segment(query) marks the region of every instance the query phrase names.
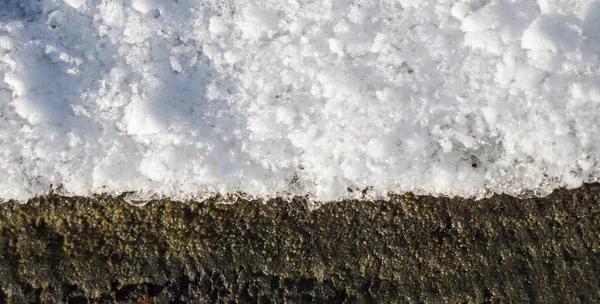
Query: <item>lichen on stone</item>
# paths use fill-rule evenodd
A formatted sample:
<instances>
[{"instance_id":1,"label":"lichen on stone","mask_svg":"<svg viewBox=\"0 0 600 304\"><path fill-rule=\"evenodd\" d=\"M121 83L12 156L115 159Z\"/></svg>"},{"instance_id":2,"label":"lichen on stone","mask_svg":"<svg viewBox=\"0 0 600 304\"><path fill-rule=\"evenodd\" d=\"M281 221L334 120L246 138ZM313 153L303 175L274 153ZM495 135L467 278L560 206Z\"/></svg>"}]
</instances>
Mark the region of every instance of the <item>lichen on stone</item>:
<instances>
[{"instance_id":1,"label":"lichen on stone","mask_svg":"<svg viewBox=\"0 0 600 304\"><path fill-rule=\"evenodd\" d=\"M517 199L507 196L495 196L481 200L405 195L392 195L387 201L346 201L324 204L315 210L305 199L240 200L233 204L219 204L219 197L204 202L190 201L153 200L141 208L127 204L121 196L65 197L53 194L33 199L25 204L6 202L0 206L0 302L21 303L43 303L47 302L86 303L142 302L149 303L261 303L450 302L594 302L600 300L600 288L597 278L600 271L600 184L590 184L576 190L558 190L546 198Z\"/></svg>"}]
</instances>

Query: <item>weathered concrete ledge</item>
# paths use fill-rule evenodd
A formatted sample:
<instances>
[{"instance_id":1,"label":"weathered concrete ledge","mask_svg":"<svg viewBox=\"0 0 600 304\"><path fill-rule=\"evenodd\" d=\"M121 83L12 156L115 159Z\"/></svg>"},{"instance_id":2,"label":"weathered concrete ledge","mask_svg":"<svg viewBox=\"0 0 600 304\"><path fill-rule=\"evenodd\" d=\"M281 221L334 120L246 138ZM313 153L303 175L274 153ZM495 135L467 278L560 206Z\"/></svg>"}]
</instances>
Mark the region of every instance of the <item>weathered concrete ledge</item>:
<instances>
[{"instance_id":1,"label":"weathered concrete ledge","mask_svg":"<svg viewBox=\"0 0 600 304\"><path fill-rule=\"evenodd\" d=\"M6 203L0 205L0 301L13 303L46 302L84 303L91 302L187 303L235 302L281 303L325 302L329 303L392 302L542 302L546 303L599 302L600 295L600 185L593 184L574 190L559 190L547 197L521 200L505 196L496 196L482 201L397 195L388 201L330 203L312 211L305 200L298 198L291 202L276 200L267 202L245 201L230 205L207 202L152 201L144 207L131 206L118 197L70 198L52 195L32 200L26 204Z\"/></svg>"}]
</instances>

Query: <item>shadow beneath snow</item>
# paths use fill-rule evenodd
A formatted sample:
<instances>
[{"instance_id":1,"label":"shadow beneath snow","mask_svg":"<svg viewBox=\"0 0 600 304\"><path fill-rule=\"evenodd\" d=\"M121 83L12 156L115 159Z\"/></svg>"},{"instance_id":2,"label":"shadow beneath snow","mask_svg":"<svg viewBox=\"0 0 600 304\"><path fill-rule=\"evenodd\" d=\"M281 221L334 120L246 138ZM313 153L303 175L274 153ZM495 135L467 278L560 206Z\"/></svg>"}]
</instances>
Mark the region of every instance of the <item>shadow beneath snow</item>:
<instances>
[{"instance_id":1,"label":"shadow beneath snow","mask_svg":"<svg viewBox=\"0 0 600 304\"><path fill-rule=\"evenodd\" d=\"M50 185L64 183L67 192L83 189L124 191L146 189L160 191L162 187L172 186L168 179L193 180L203 184L188 183L189 189L182 189L190 194L209 183L224 185L235 176L253 174L258 177L266 176L268 169L256 165L245 150L243 138L248 138L247 119L242 104L249 101L235 97L237 85L230 80L233 67L219 61L214 54L205 49L209 20L213 13L210 9L197 14L190 9L194 3L182 1L162 4L160 12L142 13L128 5L112 1L88 1L85 7L76 10L62 1L0 0L0 34L14 40L14 47L0 57L0 67L6 75L5 84L12 92L12 96L0 113L10 119L0 121L0 129L15 131L10 137L0 134L0 141L13 142L3 148L11 158L6 162L21 171L31 186L25 191L40 193ZM12 20L22 21L23 25L1 28L3 22L8 23ZM181 20L195 20L199 25L182 23ZM26 145L31 151L23 151Z\"/></svg>"},{"instance_id":2,"label":"shadow beneath snow","mask_svg":"<svg viewBox=\"0 0 600 304\"><path fill-rule=\"evenodd\" d=\"M241 124L245 123L243 116L238 115L233 105L221 96L210 98L208 92L209 86L217 82L218 90L227 91L233 87L227 80L221 79L219 73L213 70L210 59L205 56L193 41L188 41L193 54L188 53L172 55L169 51L163 52L160 58L154 63L156 70L151 81L142 81L144 90L140 97L143 106L136 106L133 101L126 110L125 120L130 134L145 136L149 138L160 136L164 139L182 136L186 138L187 143L175 144L180 151L175 152L178 159L206 159L206 167L212 167L210 175L222 177L231 174L240 169L235 163L242 152L242 142L237 139L239 130L244 128ZM181 164L163 159L171 171Z\"/></svg>"},{"instance_id":3,"label":"shadow beneath snow","mask_svg":"<svg viewBox=\"0 0 600 304\"><path fill-rule=\"evenodd\" d=\"M582 28L583 34L586 38L586 42L593 51L600 52L600 2L595 2L588 7L585 17L582 24Z\"/></svg>"},{"instance_id":4,"label":"shadow beneath snow","mask_svg":"<svg viewBox=\"0 0 600 304\"><path fill-rule=\"evenodd\" d=\"M43 10L40 0L0 0L0 21L18 20L29 21L37 18L42 15Z\"/></svg>"}]
</instances>

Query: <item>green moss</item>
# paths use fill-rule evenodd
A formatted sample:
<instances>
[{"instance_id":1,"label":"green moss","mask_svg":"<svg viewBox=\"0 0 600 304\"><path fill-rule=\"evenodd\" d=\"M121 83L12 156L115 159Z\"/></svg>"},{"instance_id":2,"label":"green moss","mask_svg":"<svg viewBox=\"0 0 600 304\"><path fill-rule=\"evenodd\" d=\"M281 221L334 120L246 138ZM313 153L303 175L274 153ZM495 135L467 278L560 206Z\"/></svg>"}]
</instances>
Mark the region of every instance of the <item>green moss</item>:
<instances>
[{"instance_id":1,"label":"green moss","mask_svg":"<svg viewBox=\"0 0 600 304\"><path fill-rule=\"evenodd\" d=\"M521 200L505 196L497 196L480 201L412 196L393 196L390 200L365 202L351 201L327 204L313 211L302 197L288 202L277 199L267 201L240 201L234 205L218 204L219 198L198 202L151 201L144 208L126 204L121 197L99 196L88 198L59 196L54 194L34 199L25 204L10 202L0 205L0 302L128 302L144 300L158 302L344 302L534 302L597 302L600 298L600 288L597 278L600 273L600 186L594 183L575 190L559 190L548 197Z\"/></svg>"}]
</instances>

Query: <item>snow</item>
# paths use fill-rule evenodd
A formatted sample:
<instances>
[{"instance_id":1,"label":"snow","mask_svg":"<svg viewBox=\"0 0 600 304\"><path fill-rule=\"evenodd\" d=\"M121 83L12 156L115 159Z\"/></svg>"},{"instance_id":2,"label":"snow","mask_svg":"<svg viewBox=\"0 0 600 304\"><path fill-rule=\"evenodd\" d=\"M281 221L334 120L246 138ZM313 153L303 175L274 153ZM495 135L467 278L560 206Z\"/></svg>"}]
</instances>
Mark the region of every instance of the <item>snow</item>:
<instances>
[{"instance_id":1,"label":"snow","mask_svg":"<svg viewBox=\"0 0 600 304\"><path fill-rule=\"evenodd\" d=\"M338 54L339 56L343 56L344 54L344 46L342 41L338 39L329 39L329 47L331 51L332 52Z\"/></svg>"},{"instance_id":2,"label":"snow","mask_svg":"<svg viewBox=\"0 0 600 304\"><path fill-rule=\"evenodd\" d=\"M76 9L82 8L82 6L84 6L86 2L86 0L64 0L65 3L70 6Z\"/></svg>"},{"instance_id":3,"label":"snow","mask_svg":"<svg viewBox=\"0 0 600 304\"><path fill-rule=\"evenodd\" d=\"M461 2L457 2L452 6L451 11L452 16L460 20L463 20L467 15L470 12L471 8L469 3Z\"/></svg>"},{"instance_id":4,"label":"snow","mask_svg":"<svg viewBox=\"0 0 600 304\"><path fill-rule=\"evenodd\" d=\"M357 197L383 197L389 192L478 197L494 193L517 195L545 195L557 187L576 187L600 178L600 3L593 0L452 0L351 1L149 0L0 0L0 175L0 198L23 200L60 186L67 195L128 192L183 198L237 192L255 196L307 195L320 201Z\"/></svg>"},{"instance_id":5,"label":"snow","mask_svg":"<svg viewBox=\"0 0 600 304\"><path fill-rule=\"evenodd\" d=\"M582 30L576 25L581 21L575 20L570 25L568 19L563 16L554 16L539 16L525 31L522 40L522 48L529 50L549 50L555 52L560 49L563 50L576 47L581 38L579 34Z\"/></svg>"}]
</instances>

